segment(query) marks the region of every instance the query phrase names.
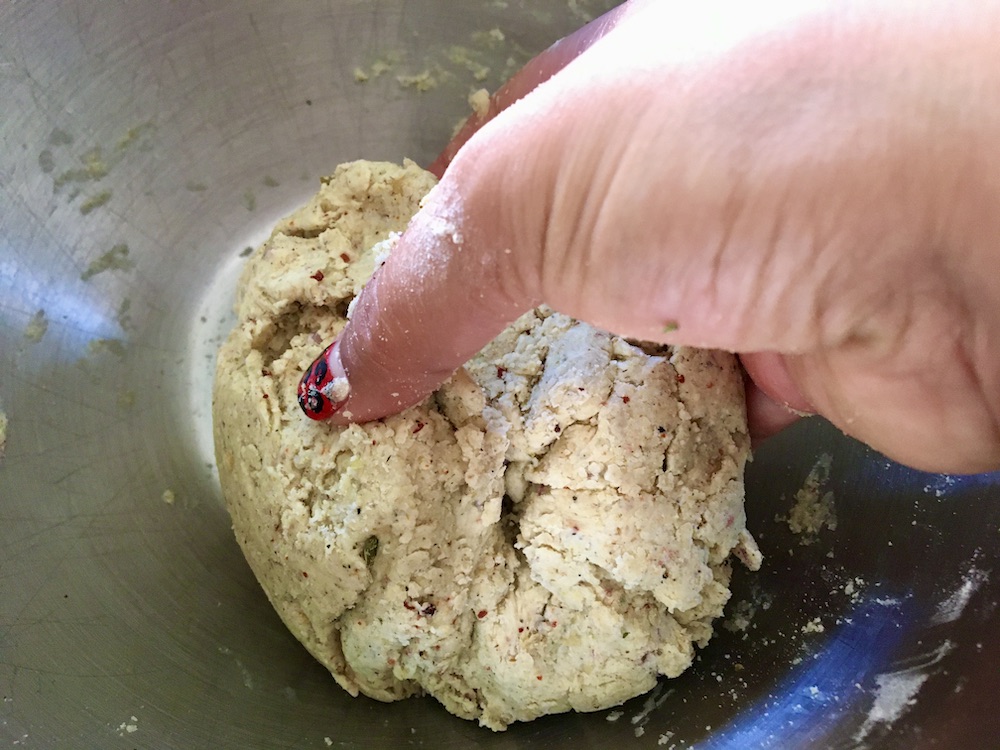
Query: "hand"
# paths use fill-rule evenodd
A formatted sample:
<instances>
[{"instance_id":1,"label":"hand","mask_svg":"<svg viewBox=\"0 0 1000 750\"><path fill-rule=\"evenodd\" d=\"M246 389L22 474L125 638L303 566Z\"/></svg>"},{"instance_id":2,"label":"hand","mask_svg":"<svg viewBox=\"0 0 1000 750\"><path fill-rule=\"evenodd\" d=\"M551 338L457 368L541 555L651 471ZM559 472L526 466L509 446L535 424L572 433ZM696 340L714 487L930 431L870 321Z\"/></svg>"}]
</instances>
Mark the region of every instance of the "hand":
<instances>
[{"instance_id":1,"label":"hand","mask_svg":"<svg viewBox=\"0 0 1000 750\"><path fill-rule=\"evenodd\" d=\"M716 2L708 6L664 0L634 0L535 61L497 95L489 121L469 126L435 166L444 174L389 259L365 289L333 354L334 369L347 373L351 392L331 418L338 423L376 419L420 401L522 312L541 303L624 336L739 352L748 376L751 431L766 434L793 419L793 409L816 412L894 459L928 470L979 471L1000 467L1000 275L993 269L1000 255L1000 70L993 53L1000 29L998 2Z\"/></svg>"}]
</instances>

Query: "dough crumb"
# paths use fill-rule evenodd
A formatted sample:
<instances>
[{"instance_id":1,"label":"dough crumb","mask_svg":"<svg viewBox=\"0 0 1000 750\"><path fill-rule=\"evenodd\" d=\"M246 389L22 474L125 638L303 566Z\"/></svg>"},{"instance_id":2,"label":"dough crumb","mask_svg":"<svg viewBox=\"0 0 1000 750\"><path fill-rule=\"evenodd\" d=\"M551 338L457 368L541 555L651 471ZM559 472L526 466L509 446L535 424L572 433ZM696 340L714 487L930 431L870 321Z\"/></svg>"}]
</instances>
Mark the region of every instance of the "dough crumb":
<instances>
[{"instance_id":1,"label":"dough crumb","mask_svg":"<svg viewBox=\"0 0 1000 750\"><path fill-rule=\"evenodd\" d=\"M801 628L801 632L805 634L820 633L825 632L825 628L820 617L817 617L808 622Z\"/></svg>"},{"instance_id":2,"label":"dough crumb","mask_svg":"<svg viewBox=\"0 0 1000 750\"><path fill-rule=\"evenodd\" d=\"M118 727L119 736L124 736L127 734L132 734L138 731L138 720L136 716L130 716L129 720L121 723Z\"/></svg>"},{"instance_id":3,"label":"dough crumb","mask_svg":"<svg viewBox=\"0 0 1000 750\"><path fill-rule=\"evenodd\" d=\"M162 492L161 498L163 502L169 505L174 505L176 498L174 491L170 489L167 489Z\"/></svg>"},{"instance_id":4,"label":"dough crumb","mask_svg":"<svg viewBox=\"0 0 1000 750\"><path fill-rule=\"evenodd\" d=\"M8 418L5 412L0 411L0 458L3 457L5 451L7 438Z\"/></svg>"},{"instance_id":5,"label":"dough crumb","mask_svg":"<svg viewBox=\"0 0 1000 750\"><path fill-rule=\"evenodd\" d=\"M482 118L488 114L490 102L490 93L484 88L480 88L470 94L468 98L468 103L474 114L478 117Z\"/></svg>"},{"instance_id":6,"label":"dough crumb","mask_svg":"<svg viewBox=\"0 0 1000 750\"><path fill-rule=\"evenodd\" d=\"M320 389L320 392L334 403L340 403L347 399L351 391L349 382L346 377L336 377Z\"/></svg>"},{"instance_id":7,"label":"dough crumb","mask_svg":"<svg viewBox=\"0 0 1000 750\"><path fill-rule=\"evenodd\" d=\"M861 577L847 578L842 588L842 593L850 598L851 604L857 604L862 598L863 592L867 582Z\"/></svg>"}]
</instances>

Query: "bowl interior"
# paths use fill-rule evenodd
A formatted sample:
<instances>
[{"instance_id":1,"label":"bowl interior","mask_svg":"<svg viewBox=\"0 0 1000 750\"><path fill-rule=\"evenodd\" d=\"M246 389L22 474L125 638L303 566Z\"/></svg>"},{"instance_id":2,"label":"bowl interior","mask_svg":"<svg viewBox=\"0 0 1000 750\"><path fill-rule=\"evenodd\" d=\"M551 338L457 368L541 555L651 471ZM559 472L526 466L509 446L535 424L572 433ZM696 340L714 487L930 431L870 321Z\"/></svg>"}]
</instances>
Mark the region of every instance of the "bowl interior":
<instances>
[{"instance_id":1,"label":"bowl interior","mask_svg":"<svg viewBox=\"0 0 1000 750\"><path fill-rule=\"evenodd\" d=\"M466 96L477 87L494 88L529 56L614 3L582 0L433 1L130 3L125 0L40 0L0 5L0 145L0 406L10 418L0 476L0 738L46 747L70 740L87 747L379 747L602 748L610 746L727 748L989 746L1000 730L996 702L999 616L1000 492L997 476L955 477L922 474L896 466L820 424L802 424L759 450L748 477L748 516L767 559L761 573L737 572L728 616L691 671L612 712L550 717L496 735L450 716L428 698L387 705L347 696L286 632L241 558L219 495L210 440L210 384L216 349L231 324L232 291L247 248L261 242L275 221L311 196L321 175L354 158L430 161L468 110ZM832 491L838 523L805 545L784 520L811 471L825 454L831 463L820 494Z\"/></svg>"}]
</instances>

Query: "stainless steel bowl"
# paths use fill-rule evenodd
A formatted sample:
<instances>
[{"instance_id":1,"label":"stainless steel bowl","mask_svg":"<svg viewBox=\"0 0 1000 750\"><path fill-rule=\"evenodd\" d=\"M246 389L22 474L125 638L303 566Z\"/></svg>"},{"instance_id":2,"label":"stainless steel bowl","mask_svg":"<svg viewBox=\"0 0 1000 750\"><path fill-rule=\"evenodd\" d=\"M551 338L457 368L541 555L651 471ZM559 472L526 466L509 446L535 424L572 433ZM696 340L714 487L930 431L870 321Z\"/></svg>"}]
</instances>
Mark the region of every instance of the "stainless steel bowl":
<instances>
[{"instance_id":1,"label":"stainless steel bowl","mask_svg":"<svg viewBox=\"0 0 1000 750\"><path fill-rule=\"evenodd\" d=\"M209 428L209 378L244 248L261 240L275 220L310 196L320 176L341 161L361 157L429 161L467 109L465 97L474 86L496 86L506 71L603 8L587 0L240 2L88 0L12 0L0 6L0 399L11 423L0 470L0 741L26 747L376 747L601 748L613 746L698 748L1000 747L1000 640L1000 476L957 478L920 474L895 466L819 424L803 425L760 450L749 475L749 516L768 558L760 574L738 573L729 621L688 673L614 712L551 717L496 735L451 717L429 699L389 705L348 697L285 631L253 579L231 535L213 472ZM827 489L834 493L839 525L805 546L780 519L822 453L833 456Z\"/></svg>"}]
</instances>

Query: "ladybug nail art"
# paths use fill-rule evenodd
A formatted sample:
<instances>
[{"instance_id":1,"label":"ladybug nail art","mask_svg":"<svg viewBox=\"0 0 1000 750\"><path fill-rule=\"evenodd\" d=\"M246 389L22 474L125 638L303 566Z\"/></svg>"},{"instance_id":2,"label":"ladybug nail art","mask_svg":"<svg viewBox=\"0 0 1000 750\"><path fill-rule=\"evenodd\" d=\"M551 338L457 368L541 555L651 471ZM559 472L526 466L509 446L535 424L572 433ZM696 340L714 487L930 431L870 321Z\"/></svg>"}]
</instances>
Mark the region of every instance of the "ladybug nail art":
<instances>
[{"instance_id":1,"label":"ladybug nail art","mask_svg":"<svg viewBox=\"0 0 1000 750\"><path fill-rule=\"evenodd\" d=\"M345 376L339 373L343 371L339 364L339 357L336 351L336 342L334 342L312 363L301 378L298 388L298 403L305 414L312 419L319 421L327 419L339 410L345 403L350 390ZM334 357L338 360L334 367Z\"/></svg>"}]
</instances>

